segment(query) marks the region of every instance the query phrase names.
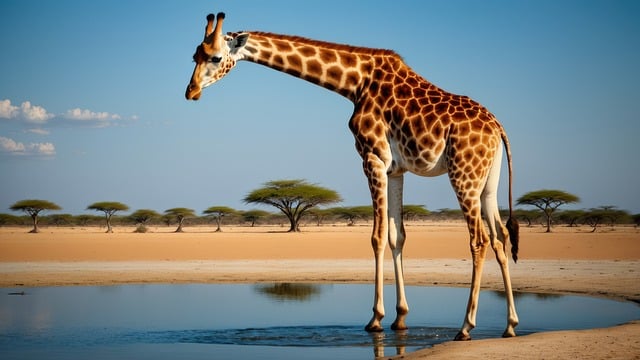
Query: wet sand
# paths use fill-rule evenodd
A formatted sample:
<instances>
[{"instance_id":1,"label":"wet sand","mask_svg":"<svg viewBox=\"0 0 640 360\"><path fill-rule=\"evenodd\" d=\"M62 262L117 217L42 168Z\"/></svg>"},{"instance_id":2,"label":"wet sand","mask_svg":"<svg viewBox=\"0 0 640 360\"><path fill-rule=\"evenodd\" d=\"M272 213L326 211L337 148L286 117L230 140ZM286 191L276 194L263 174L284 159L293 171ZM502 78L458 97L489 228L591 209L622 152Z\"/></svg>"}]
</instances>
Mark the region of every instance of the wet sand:
<instances>
[{"instance_id":1,"label":"wet sand","mask_svg":"<svg viewBox=\"0 0 640 360\"><path fill-rule=\"evenodd\" d=\"M0 228L0 287L74 285L95 285L149 283L226 283L285 282L328 282L371 283L373 276L373 262L369 239L371 226L303 226L303 233L289 234L279 227L223 227L223 233L213 233L214 228L187 227L184 233L172 233L173 228L155 227L149 233L135 234L132 227L116 228L114 234L105 234L101 228L43 228L40 234L27 234L27 228ZM519 291L582 294L640 302L640 230L631 227L603 228L592 234L589 228L556 227L554 233L547 235L541 227L521 229L520 261L510 264L513 286ZM571 357L640 359L640 321L613 328L541 333L509 339L493 339L465 342L450 342L400 357L409 359L430 358L494 359L531 358L561 359ZM410 285L467 287L470 280L471 265L465 225L459 223L409 223L407 227L407 243L404 254L406 283ZM502 282L497 265L490 254L483 276L483 289L502 289ZM391 261L387 260L385 277L390 284L393 280Z\"/></svg>"}]
</instances>

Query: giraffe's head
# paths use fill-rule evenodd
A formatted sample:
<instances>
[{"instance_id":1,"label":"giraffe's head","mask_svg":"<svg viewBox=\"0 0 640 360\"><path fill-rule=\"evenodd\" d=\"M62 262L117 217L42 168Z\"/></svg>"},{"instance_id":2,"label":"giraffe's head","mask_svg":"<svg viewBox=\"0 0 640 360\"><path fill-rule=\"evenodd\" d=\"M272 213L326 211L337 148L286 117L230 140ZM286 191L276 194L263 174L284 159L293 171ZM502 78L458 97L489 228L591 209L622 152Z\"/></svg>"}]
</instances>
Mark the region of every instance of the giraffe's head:
<instances>
[{"instance_id":1,"label":"giraffe's head","mask_svg":"<svg viewBox=\"0 0 640 360\"><path fill-rule=\"evenodd\" d=\"M204 88L211 85L223 77L235 66L238 56L239 50L244 46L249 35L245 33L241 33L234 36L225 36L222 32L222 24L225 17L225 13L219 12L217 18L212 14L207 15L207 23L203 42L197 47L193 59L195 63L195 67L189 84L186 90L185 96L189 100L198 100ZM214 28L214 20L218 20L217 21Z\"/></svg>"}]
</instances>

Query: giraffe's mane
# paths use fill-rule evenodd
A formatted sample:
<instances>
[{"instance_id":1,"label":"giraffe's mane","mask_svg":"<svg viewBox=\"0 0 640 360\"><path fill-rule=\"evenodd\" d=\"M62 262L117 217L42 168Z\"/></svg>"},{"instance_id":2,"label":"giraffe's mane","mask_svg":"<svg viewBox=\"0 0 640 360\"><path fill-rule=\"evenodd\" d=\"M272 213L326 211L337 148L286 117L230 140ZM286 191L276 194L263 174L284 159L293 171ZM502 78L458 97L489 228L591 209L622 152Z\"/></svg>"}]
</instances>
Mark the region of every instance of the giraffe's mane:
<instances>
[{"instance_id":1,"label":"giraffe's mane","mask_svg":"<svg viewBox=\"0 0 640 360\"><path fill-rule=\"evenodd\" d=\"M368 55L383 55L400 57L395 51L386 49L369 48L336 43L325 41L312 39L300 36L279 34L261 31L242 31L233 34L242 33L247 33L270 38L275 38L280 39L294 43L304 44L314 46L335 50Z\"/></svg>"}]
</instances>

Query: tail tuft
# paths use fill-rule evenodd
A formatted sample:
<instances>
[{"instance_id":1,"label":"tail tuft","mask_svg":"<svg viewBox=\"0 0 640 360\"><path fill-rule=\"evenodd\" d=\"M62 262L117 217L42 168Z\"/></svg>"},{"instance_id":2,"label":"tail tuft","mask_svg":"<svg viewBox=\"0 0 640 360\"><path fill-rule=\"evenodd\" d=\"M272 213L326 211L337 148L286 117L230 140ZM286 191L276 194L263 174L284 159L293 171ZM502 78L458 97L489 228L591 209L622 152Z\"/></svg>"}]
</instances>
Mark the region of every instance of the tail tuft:
<instances>
[{"instance_id":1,"label":"tail tuft","mask_svg":"<svg viewBox=\"0 0 640 360\"><path fill-rule=\"evenodd\" d=\"M511 251L514 262L517 262L518 258L519 242L519 224L515 217L510 217L507 222L506 226L508 231L511 244Z\"/></svg>"}]
</instances>

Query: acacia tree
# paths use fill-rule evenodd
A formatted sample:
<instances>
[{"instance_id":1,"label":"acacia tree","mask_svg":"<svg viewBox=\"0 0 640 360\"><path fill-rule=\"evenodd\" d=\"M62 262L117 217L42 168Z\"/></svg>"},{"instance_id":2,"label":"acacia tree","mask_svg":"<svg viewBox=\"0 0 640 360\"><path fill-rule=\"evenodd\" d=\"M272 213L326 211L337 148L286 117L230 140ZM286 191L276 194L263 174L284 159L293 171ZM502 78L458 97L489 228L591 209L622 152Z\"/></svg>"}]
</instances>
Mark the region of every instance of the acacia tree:
<instances>
[{"instance_id":1,"label":"acacia tree","mask_svg":"<svg viewBox=\"0 0 640 360\"><path fill-rule=\"evenodd\" d=\"M584 219L587 214L586 210L565 210L557 214L557 219L566 223L568 227L573 227L577 225L580 220Z\"/></svg>"},{"instance_id":2,"label":"acacia tree","mask_svg":"<svg viewBox=\"0 0 640 360\"><path fill-rule=\"evenodd\" d=\"M314 208L312 209L311 209L307 212L308 216L314 218L317 226L321 226L323 221L328 217L335 215L333 211L333 209L324 209Z\"/></svg>"},{"instance_id":3,"label":"acacia tree","mask_svg":"<svg viewBox=\"0 0 640 360\"><path fill-rule=\"evenodd\" d=\"M39 233L38 224L38 217L40 213L45 210L59 210L62 208L55 203L44 200L29 199L27 200L22 200L15 203L9 208L13 211L22 211L28 214L32 218L33 224L33 229L28 232L30 233Z\"/></svg>"},{"instance_id":4,"label":"acacia tree","mask_svg":"<svg viewBox=\"0 0 640 360\"><path fill-rule=\"evenodd\" d=\"M182 228L184 220L188 217L196 217L194 210L186 208L173 208L165 211L165 214L169 217L173 217L177 219L178 223L178 228L174 232L183 232Z\"/></svg>"},{"instance_id":5,"label":"acacia tree","mask_svg":"<svg viewBox=\"0 0 640 360\"><path fill-rule=\"evenodd\" d=\"M139 209L132 213L129 217L132 220L137 224L136 232L146 232L147 230L146 225L151 219L161 217L156 211L149 209Z\"/></svg>"},{"instance_id":6,"label":"acacia tree","mask_svg":"<svg viewBox=\"0 0 640 360\"><path fill-rule=\"evenodd\" d=\"M527 222L527 227L531 227L534 221L538 221L541 218L542 214L539 210L535 209L528 210L520 209L516 209L512 212L518 220Z\"/></svg>"},{"instance_id":7,"label":"acacia tree","mask_svg":"<svg viewBox=\"0 0 640 360\"><path fill-rule=\"evenodd\" d=\"M602 206L595 208L591 209L585 213L585 220L592 228L592 232L596 231L598 226L607 222L612 227L621 219L629 219L630 217L627 211L617 209L613 206L609 205L610 206Z\"/></svg>"},{"instance_id":8,"label":"acacia tree","mask_svg":"<svg viewBox=\"0 0 640 360\"><path fill-rule=\"evenodd\" d=\"M280 210L288 219L290 223L290 227L289 232L299 232L299 220L311 209L317 206L339 202L342 200L339 194L333 190L311 184L304 180L276 180L265 183L264 187L254 190L247 195L244 199L245 203L264 204L273 206Z\"/></svg>"},{"instance_id":9,"label":"acacia tree","mask_svg":"<svg viewBox=\"0 0 640 360\"><path fill-rule=\"evenodd\" d=\"M332 213L340 218L347 220L347 226L354 226L357 219L367 219L373 216L373 205L366 205L364 206L342 207L338 207L330 209Z\"/></svg>"},{"instance_id":10,"label":"acacia tree","mask_svg":"<svg viewBox=\"0 0 640 360\"><path fill-rule=\"evenodd\" d=\"M602 209L607 213L607 219L609 220L609 224L612 228L615 224L620 223L629 222L631 219L629 212L625 210L617 209L617 207L613 205L608 205L604 206L601 206L597 208Z\"/></svg>"},{"instance_id":11,"label":"acacia tree","mask_svg":"<svg viewBox=\"0 0 640 360\"><path fill-rule=\"evenodd\" d=\"M223 206L213 206L203 211L204 214L213 216L216 220L217 226L216 232L222 232L221 226L221 222L223 217L229 215L237 213L235 209L229 207Z\"/></svg>"},{"instance_id":12,"label":"acacia tree","mask_svg":"<svg viewBox=\"0 0 640 360\"><path fill-rule=\"evenodd\" d=\"M598 226L606 220L608 214L606 210L601 208L592 208L586 213L585 218L585 222L592 227L592 234L596 231Z\"/></svg>"},{"instance_id":13,"label":"acacia tree","mask_svg":"<svg viewBox=\"0 0 640 360\"><path fill-rule=\"evenodd\" d=\"M86 210L93 210L100 211L104 212L106 221L107 229L106 233L113 233L113 231L111 223L111 219L114 214L118 211L125 211L130 210L128 206L122 203L118 202L97 202L88 206Z\"/></svg>"},{"instance_id":14,"label":"acacia tree","mask_svg":"<svg viewBox=\"0 0 640 360\"><path fill-rule=\"evenodd\" d=\"M424 217L430 214L431 213L427 208L426 210L425 205L403 205L403 209L402 214L405 220L416 219L414 218Z\"/></svg>"},{"instance_id":15,"label":"acacia tree","mask_svg":"<svg viewBox=\"0 0 640 360\"><path fill-rule=\"evenodd\" d=\"M51 223L57 226L61 226L67 224L72 224L74 219L73 215L69 214L53 214L46 217L46 220Z\"/></svg>"},{"instance_id":16,"label":"acacia tree","mask_svg":"<svg viewBox=\"0 0 640 360\"><path fill-rule=\"evenodd\" d=\"M244 220L251 223L251 227L254 227L257 220L266 216L270 215L270 213L266 211L257 209L251 209L253 210L244 211L242 214L242 218L243 216Z\"/></svg>"},{"instance_id":17,"label":"acacia tree","mask_svg":"<svg viewBox=\"0 0 640 360\"><path fill-rule=\"evenodd\" d=\"M551 228L552 216L558 207L565 204L579 202L580 200L577 196L560 190L552 190L544 189L526 193L517 199L517 205L529 205L534 206L543 211L547 221L547 228L546 232L551 232Z\"/></svg>"}]
</instances>

